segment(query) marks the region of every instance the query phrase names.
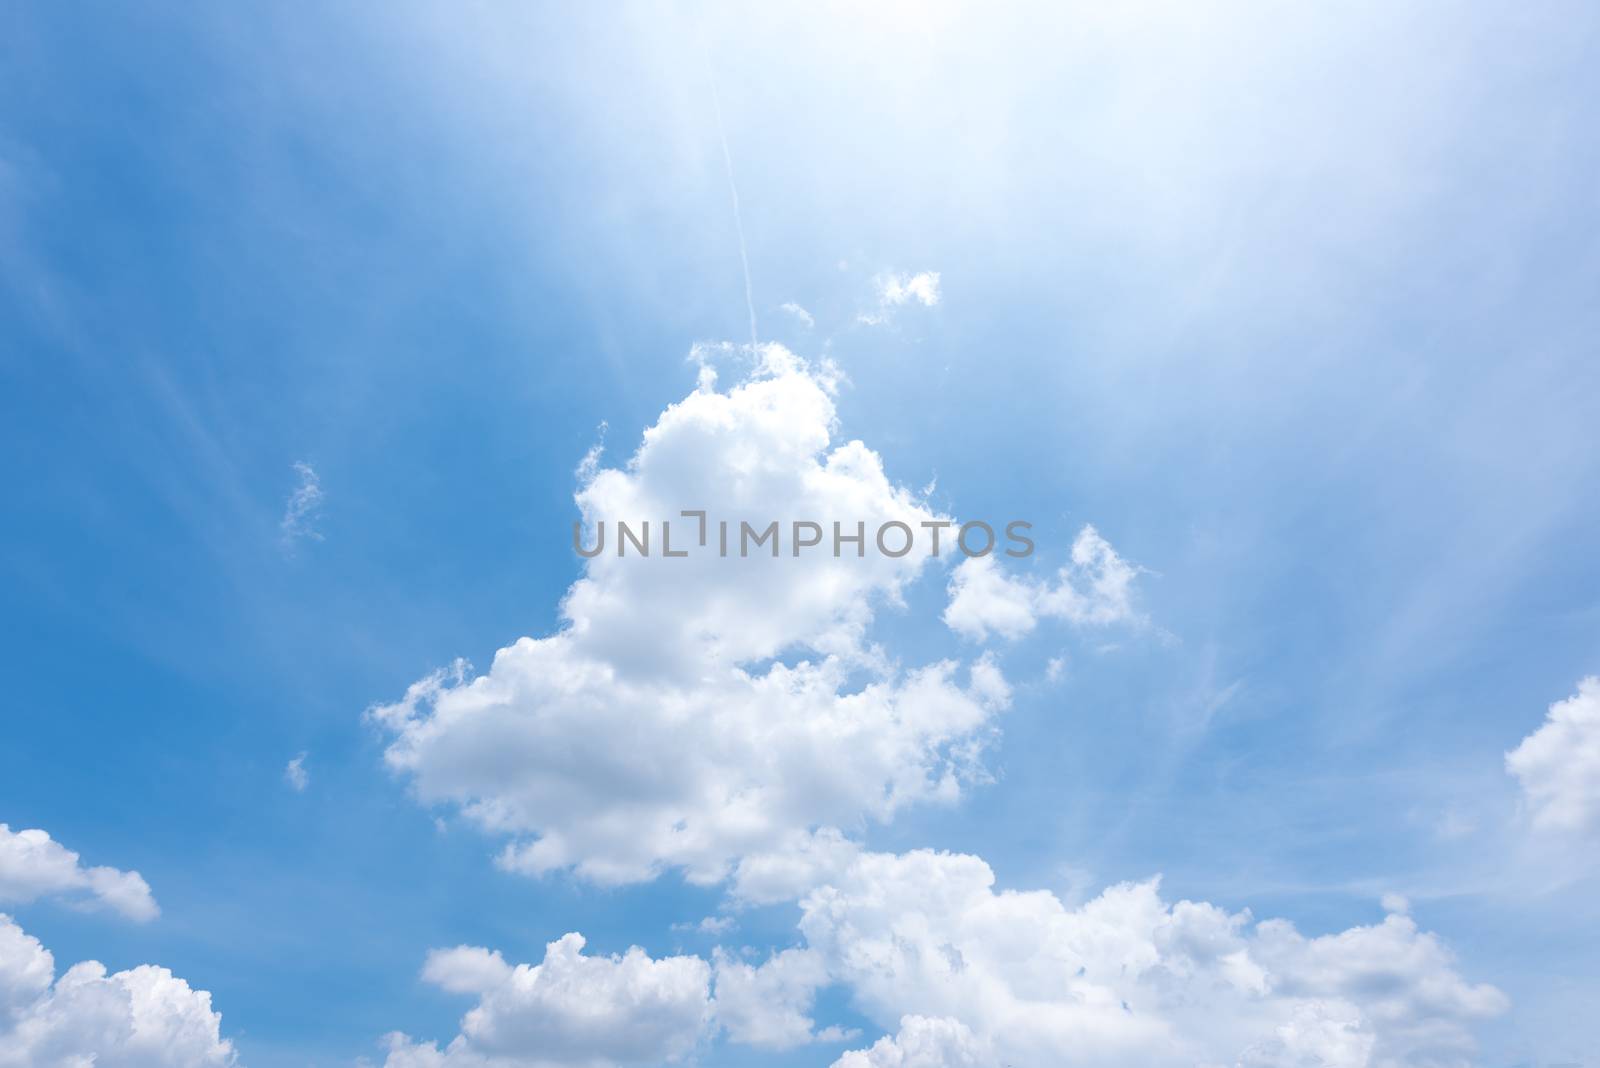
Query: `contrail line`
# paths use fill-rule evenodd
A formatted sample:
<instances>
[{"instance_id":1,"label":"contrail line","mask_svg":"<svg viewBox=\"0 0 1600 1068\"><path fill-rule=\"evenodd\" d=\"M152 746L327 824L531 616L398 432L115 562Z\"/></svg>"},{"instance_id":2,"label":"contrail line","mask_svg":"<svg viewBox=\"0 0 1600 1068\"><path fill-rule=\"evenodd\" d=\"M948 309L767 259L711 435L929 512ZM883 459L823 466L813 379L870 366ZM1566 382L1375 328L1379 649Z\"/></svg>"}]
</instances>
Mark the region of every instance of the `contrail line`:
<instances>
[{"instance_id":1,"label":"contrail line","mask_svg":"<svg viewBox=\"0 0 1600 1068\"><path fill-rule=\"evenodd\" d=\"M738 191L728 141L726 136L715 71L707 49L706 60L717 126L730 192L739 245L750 331L752 352L758 347L757 319L753 301L753 291Z\"/></svg>"}]
</instances>

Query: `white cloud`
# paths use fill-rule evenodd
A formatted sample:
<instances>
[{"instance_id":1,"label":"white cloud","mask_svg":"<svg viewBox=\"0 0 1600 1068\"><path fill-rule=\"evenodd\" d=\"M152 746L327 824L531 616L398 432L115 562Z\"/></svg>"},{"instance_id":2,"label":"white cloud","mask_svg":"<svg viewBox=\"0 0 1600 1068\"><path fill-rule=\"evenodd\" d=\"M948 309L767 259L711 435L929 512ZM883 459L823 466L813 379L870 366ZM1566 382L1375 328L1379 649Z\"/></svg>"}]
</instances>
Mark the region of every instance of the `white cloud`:
<instances>
[{"instance_id":1,"label":"white cloud","mask_svg":"<svg viewBox=\"0 0 1600 1068\"><path fill-rule=\"evenodd\" d=\"M479 1002L462 1019L459 1035L442 1049L434 1042L420 1043L401 1033L388 1035L386 1068L602 1068L679 1062L689 1055L707 1031L711 1019L710 966L698 957L680 956L653 960L637 946L618 956L585 956L583 936L572 932L549 944L542 964L508 966L497 952L465 946L432 953L424 969L424 979L452 992L476 994Z\"/></svg>"},{"instance_id":2,"label":"white cloud","mask_svg":"<svg viewBox=\"0 0 1600 1068\"><path fill-rule=\"evenodd\" d=\"M837 1068L1014 1064L1191 1066L1195 1065L1464 1066L1474 1059L1473 1025L1504 1010L1506 1000L1495 988L1463 982L1448 951L1407 916L1392 912L1381 923L1308 939L1283 920L1255 923L1248 913L1230 914L1208 903L1163 901L1155 881L1117 885L1077 909L1046 892L995 892L991 869L977 857L920 851L901 855L863 854L842 878L809 894L801 904L806 948L822 957L830 977L850 985L857 1008L898 1036L837 1061Z\"/></svg>"},{"instance_id":3,"label":"white cloud","mask_svg":"<svg viewBox=\"0 0 1600 1068\"><path fill-rule=\"evenodd\" d=\"M309 774L304 765L308 754L303 751L287 762L284 772L284 777L289 786L297 792L303 792L309 784Z\"/></svg>"},{"instance_id":4,"label":"white cloud","mask_svg":"<svg viewBox=\"0 0 1600 1068\"><path fill-rule=\"evenodd\" d=\"M307 463L298 461L291 465L300 481L286 501L284 513L280 521L280 540L286 550L291 550L301 540L322 540L323 536L315 527L315 522L320 516L324 495L317 472Z\"/></svg>"},{"instance_id":5,"label":"white cloud","mask_svg":"<svg viewBox=\"0 0 1600 1068\"><path fill-rule=\"evenodd\" d=\"M0 1068L223 1068L234 1063L233 1046L220 1036L220 1016L211 1009L210 994L195 990L163 968L145 965L111 974L99 962L89 961L75 965L56 979L53 956L6 915L0 914Z\"/></svg>"},{"instance_id":6,"label":"white cloud","mask_svg":"<svg viewBox=\"0 0 1600 1068\"><path fill-rule=\"evenodd\" d=\"M943 617L948 626L967 637L982 640L992 633L1010 639L1032 632L1040 618L1057 618L1081 626L1130 622L1137 618L1132 604L1133 584L1140 569L1124 560L1092 526L1085 526L1074 540L1069 563L1058 570L1055 584L1005 575L992 555L964 560L955 570L949 585L950 600Z\"/></svg>"},{"instance_id":7,"label":"white cloud","mask_svg":"<svg viewBox=\"0 0 1600 1068\"><path fill-rule=\"evenodd\" d=\"M880 300L887 305L899 305L913 299L924 306L930 307L938 304L940 299L940 276L938 272L922 272L911 276L889 275L880 280Z\"/></svg>"},{"instance_id":8,"label":"white cloud","mask_svg":"<svg viewBox=\"0 0 1600 1068\"><path fill-rule=\"evenodd\" d=\"M709 915L696 922L680 922L672 924L671 930L675 932L690 932L718 937L732 932L738 925L737 919L730 915Z\"/></svg>"},{"instance_id":9,"label":"white cloud","mask_svg":"<svg viewBox=\"0 0 1600 1068\"><path fill-rule=\"evenodd\" d=\"M700 933L718 936L731 932L737 925L737 921L732 916L707 916L702 919L696 927Z\"/></svg>"},{"instance_id":10,"label":"white cloud","mask_svg":"<svg viewBox=\"0 0 1600 1068\"><path fill-rule=\"evenodd\" d=\"M810 312L802 306L793 302L787 302L781 305L781 309L795 318L801 325L807 329L813 328L815 324L814 318Z\"/></svg>"},{"instance_id":11,"label":"white cloud","mask_svg":"<svg viewBox=\"0 0 1600 1068\"><path fill-rule=\"evenodd\" d=\"M992 632L1008 638L1016 638L1033 630L1037 623L1036 603L1042 595L1042 588L1026 581L1010 578L998 567L991 556L965 560L954 569L949 586L949 603L943 615L946 624L963 635L981 640Z\"/></svg>"},{"instance_id":12,"label":"white cloud","mask_svg":"<svg viewBox=\"0 0 1600 1068\"><path fill-rule=\"evenodd\" d=\"M535 873L571 867L586 878L611 883L642 880L675 866L698 884L722 879L741 856L778 849L796 834L887 819L909 803L953 801L980 771L977 760L994 715L1010 698L998 669L985 659L965 667L947 660L902 671L865 637L878 605L899 603L901 588L919 574L929 557L729 556L703 551L682 560L606 554L591 559L563 602L564 628L547 638L523 638L498 652L488 673L469 679L465 665L420 681L397 704L371 709L370 717L394 736L385 756L425 803L454 803L482 826L513 837L500 860L509 869ZM829 370L812 370L779 346L767 346L752 377L723 393L703 363L700 388L663 412L625 468L597 470L576 496L586 523L651 520L673 519L672 538L681 546L697 536L697 520L678 518L684 509L705 509L734 526L793 520L918 524L939 518L885 476L878 456L857 440L836 445Z\"/></svg>"},{"instance_id":13,"label":"white cloud","mask_svg":"<svg viewBox=\"0 0 1600 1068\"><path fill-rule=\"evenodd\" d=\"M499 952L479 947L459 946L452 949L437 949L430 952L424 964L422 978L429 983L452 993L483 994L503 986L511 978L513 971Z\"/></svg>"},{"instance_id":14,"label":"white cloud","mask_svg":"<svg viewBox=\"0 0 1600 1068\"><path fill-rule=\"evenodd\" d=\"M1407 914L1411 911L1410 901L1407 897L1398 893L1390 892L1382 895L1380 902L1383 909L1388 913Z\"/></svg>"},{"instance_id":15,"label":"white cloud","mask_svg":"<svg viewBox=\"0 0 1600 1068\"><path fill-rule=\"evenodd\" d=\"M78 854L55 842L44 830L30 829L12 832L7 824L0 823L0 906L28 904L43 897L60 895L112 909L135 921L144 922L159 916L159 909L145 880L136 872L106 867L83 867Z\"/></svg>"},{"instance_id":16,"label":"white cloud","mask_svg":"<svg viewBox=\"0 0 1600 1068\"><path fill-rule=\"evenodd\" d=\"M874 280L878 304L875 311L859 315L857 320L868 325L880 325L888 321L893 309L912 301L929 308L940 303L940 272L925 271L912 275L889 273L880 275Z\"/></svg>"},{"instance_id":17,"label":"white cloud","mask_svg":"<svg viewBox=\"0 0 1600 1068\"><path fill-rule=\"evenodd\" d=\"M820 1039L810 1015L817 990L829 982L825 964L818 955L806 949L792 948L772 955L758 966L739 961L720 950L714 956L716 1021L735 1042L773 1050L787 1050Z\"/></svg>"},{"instance_id":18,"label":"white cloud","mask_svg":"<svg viewBox=\"0 0 1600 1068\"><path fill-rule=\"evenodd\" d=\"M1294 1005L1285 1020L1274 1027L1272 1035L1246 1049L1239 1059L1239 1068L1279 1068L1284 1065L1304 1065L1319 1068L1365 1068L1373 1064L1374 1034L1364 1026L1362 1014L1354 1005L1342 1000L1307 1000ZM1405 1064L1439 1063L1430 1059L1406 1058ZM1468 1063L1458 1059L1452 1063Z\"/></svg>"},{"instance_id":19,"label":"white cloud","mask_svg":"<svg viewBox=\"0 0 1600 1068\"><path fill-rule=\"evenodd\" d=\"M1507 770L1519 780L1536 829L1547 831L1582 832L1600 830L1600 677L1591 676L1581 680L1576 694L1549 707L1545 723L1505 757Z\"/></svg>"},{"instance_id":20,"label":"white cloud","mask_svg":"<svg viewBox=\"0 0 1600 1068\"><path fill-rule=\"evenodd\" d=\"M602 420L597 427L597 441L587 450L574 472L579 481L585 483L593 479L600 469L600 461L605 451L604 441L609 429L608 421Z\"/></svg>"},{"instance_id":21,"label":"white cloud","mask_svg":"<svg viewBox=\"0 0 1600 1068\"><path fill-rule=\"evenodd\" d=\"M836 828L824 828L815 832L793 831L775 843L772 849L747 855L740 860L733 873L731 893L735 902L758 905L796 900L812 888L833 881L847 871L861 853L860 846L844 837Z\"/></svg>"},{"instance_id":22,"label":"white cloud","mask_svg":"<svg viewBox=\"0 0 1600 1068\"><path fill-rule=\"evenodd\" d=\"M901 1019L897 1034L880 1039L870 1049L847 1052L834 1062L833 1068L993 1068L997 1063L985 1044L958 1020L907 1015Z\"/></svg>"},{"instance_id":23,"label":"white cloud","mask_svg":"<svg viewBox=\"0 0 1600 1068\"><path fill-rule=\"evenodd\" d=\"M874 614L921 571L919 559L601 557L591 559L563 602L563 629L502 648L482 676L461 665L414 684L403 700L370 713L392 737L386 756L426 803L454 803L479 824L511 838L501 863L530 873L566 868L605 883L644 879L673 866L701 884L729 877L734 906L800 899L802 944L756 963L719 951L710 963L697 957L585 957L576 934L551 944L544 965L513 967L491 950L464 947L432 953L423 974L438 987L479 998L448 1046L391 1036L388 1068L482 1068L649 1063L688 1056L717 1027L738 1043L779 1050L826 1038L811 1019L819 990L842 983L861 1012L892 1034L838 1059L837 1068L992 1068L1000 1064L1451 1066L1471 1061L1474 1025L1505 1007L1499 991L1463 981L1446 949L1393 899L1383 922L1319 938L1203 903L1163 901L1156 882L1118 885L1076 909L1050 893L995 892L991 869L978 857L923 853L867 854L842 831L915 802L953 800L982 772L977 756L1010 691L991 659L901 669L867 639ZM753 377L724 392L703 363L700 389L665 411L624 468L589 467L577 499L586 522L672 518L688 507L731 520L934 518L915 497L886 480L877 456L858 441L836 446L830 380L774 345ZM1133 567L1087 526L1052 581L1012 580L987 560L964 563L953 579L946 622L972 637L1022 634L1047 617L1087 626L1133 621ZM673 527L679 545L695 536L693 519Z\"/></svg>"},{"instance_id":24,"label":"white cloud","mask_svg":"<svg viewBox=\"0 0 1600 1068\"><path fill-rule=\"evenodd\" d=\"M1507 1007L1499 990L1463 981L1448 950L1407 915L1405 898L1386 894L1387 916L1378 923L1309 939L1284 920L1261 921L1202 902L1163 900L1157 880L1120 884L1075 908L1049 892L996 892L992 870L978 857L925 851L896 855L852 851L850 858L800 900L802 945L776 952L758 964L718 949L710 964L694 956L653 961L636 948L621 957L585 958L577 934L551 944L543 966L510 968L497 952L467 946L430 953L423 976L435 986L480 998L447 1048L391 1035L388 1068L589 1068L680 1059L718 1029L735 1043L776 1051L850 1037L833 1028L817 1030L812 1015L819 990L842 983L858 1010L891 1033L834 1061L834 1068L994 1068L1012 1064L1097 1065L1365 1068L1464 1068L1475 1059L1474 1027Z\"/></svg>"},{"instance_id":25,"label":"white cloud","mask_svg":"<svg viewBox=\"0 0 1600 1068\"><path fill-rule=\"evenodd\" d=\"M757 966L716 951L712 963L691 955L653 960L638 947L608 958L583 955L584 938L572 933L548 945L543 964L510 966L500 952L467 945L430 952L421 978L445 991L476 996L479 1003L463 1017L459 1035L444 1048L396 1032L385 1038L390 1051L385 1068L589 1068L679 1061L720 1026L734 1042L774 1050L849 1037L837 1027L816 1031L809 1015L817 990L830 981L820 956L799 947L776 953Z\"/></svg>"}]
</instances>

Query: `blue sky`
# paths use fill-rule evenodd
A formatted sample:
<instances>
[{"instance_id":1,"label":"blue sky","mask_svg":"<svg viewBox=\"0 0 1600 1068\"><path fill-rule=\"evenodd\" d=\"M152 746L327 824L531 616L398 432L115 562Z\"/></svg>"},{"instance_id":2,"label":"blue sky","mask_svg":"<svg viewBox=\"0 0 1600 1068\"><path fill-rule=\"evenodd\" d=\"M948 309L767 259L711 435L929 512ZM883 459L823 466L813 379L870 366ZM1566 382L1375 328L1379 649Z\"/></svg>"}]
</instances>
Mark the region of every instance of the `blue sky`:
<instances>
[{"instance_id":1,"label":"blue sky","mask_svg":"<svg viewBox=\"0 0 1600 1068\"><path fill-rule=\"evenodd\" d=\"M1600 937L1595 810L1559 827L1504 759L1600 666L1600 358L1596 13L1582 5L1060 10L919 6L522 8L346 5L254 11L22 4L0 31L0 450L10 463L0 565L10 691L0 740L0 820L149 881L161 916L144 924L52 896L0 902L57 962L158 963L210 995L242 1065L382 1064L386 1031L449 1043L474 999L418 979L429 950L469 944L534 964L568 931L604 956L638 944L654 959L823 946L794 900L740 906L721 936L685 928L732 907L729 881L697 885L669 859L656 876L611 886L564 866L533 876L495 866L507 838L385 762L393 736L363 714L461 656L487 673L498 649L560 631L562 597L585 572L569 547L580 460L603 436L605 464L621 469L665 410L696 390L692 346L759 339L840 371L833 445L860 438L898 484L946 515L1032 519L1040 549L1010 574L1048 585L1087 523L1138 569L1130 611L1104 626L1046 617L1019 639L975 642L942 622L955 562L926 568L874 613L869 636L904 666L993 656L1012 694L985 727L987 776L951 804L918 804L841 828L873 856L932 849L982 856L1001 888L1049 891L1072 910L1117 883L1162 874L1161 897L1290 920L1308 938L1381 923L1385 893L1451 951L1460 977L1501 990L1509 1007L1472 1017L1473 1064L1591 1063ZM823 1065L892 1034L911 992L878 993L833 961L811 1015L860 1035L769 1051L715 1032L696 1040L697 1063ZM281 527L301 463L314 470L322 497L299 538ZM938 300L884 304L885 285L936 272ZM1584 802L1600 779L1599 759L1555 775ZM745 373L735 351L718 368L729 396ZM286 782L285 764L304 751L305 789Z\"/></svg>"}]
</instances>

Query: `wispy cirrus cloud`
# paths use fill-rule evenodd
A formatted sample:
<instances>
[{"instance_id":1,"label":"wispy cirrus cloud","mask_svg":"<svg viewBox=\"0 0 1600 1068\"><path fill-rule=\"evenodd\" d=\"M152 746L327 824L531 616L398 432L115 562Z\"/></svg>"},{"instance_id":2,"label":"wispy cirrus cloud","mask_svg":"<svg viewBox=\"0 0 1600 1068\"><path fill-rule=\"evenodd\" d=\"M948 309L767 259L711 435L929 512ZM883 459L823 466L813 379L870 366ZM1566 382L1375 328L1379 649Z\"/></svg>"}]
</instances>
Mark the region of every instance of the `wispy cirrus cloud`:
<instances>
[{"instance_id":1,"label":"wispy cirrus cloud","mask_svg":"<svg viewBox=\"0 0 1600 1068\"><path fill-rule=\"evenodd\" d=\"M305 765L308 753L302 750L286 764L284 771L284 778L287 784L296 792L303 792L309 784L310 777Z\"/></svg>"},{"instance_id":2,"label":"wispy cirrus cloud","mask_svg":"<svg viewBox=\"0 0 1600 1068\"><path fill-rule=\"evenodd\" d=\"M280 543L286 552L292 552L299 543L306 540L323 541L323 535L316 527L325 498L318 474L310 464L303 461L297 461L291 465L299 481L286 500L284 512L280 521Z\"/></svg>"},{"instance_id":3,"label":"wispy cirrus cloud","mask_svg":"<svg viewBox=\"0 0 1600 1068\"><path fill-rule=\"evenodd\" d=\"M789 314L806 329L811 329L815 324L814 316L804 307L794 302L786 302L780 306L782 310Z\"/></svg>"}]
</instances>

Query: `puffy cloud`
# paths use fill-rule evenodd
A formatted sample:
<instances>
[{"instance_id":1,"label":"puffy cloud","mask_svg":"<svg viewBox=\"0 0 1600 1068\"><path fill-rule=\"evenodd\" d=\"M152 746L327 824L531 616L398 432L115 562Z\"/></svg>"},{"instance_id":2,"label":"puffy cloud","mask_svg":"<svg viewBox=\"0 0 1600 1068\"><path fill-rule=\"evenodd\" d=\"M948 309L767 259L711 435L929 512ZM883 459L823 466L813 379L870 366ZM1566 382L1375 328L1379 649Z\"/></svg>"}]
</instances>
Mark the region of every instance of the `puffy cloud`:
<instances>
[{"instance_id":1,"label":"puffy cloud","mask_svg":"<svg viewBox=\"0 0 1600 1068\"><path fill-rule=\"evenodd\" d=\"M211 1009L210 994L192 989L165 968L144 965L111 974L97 961L82 962L55 979L53 956L8 917L0 913L0 1068L205 1068L223 1068L234 1063L232 1044L220 1037L220 1016Z\"/></svg>"},{"instance_id":2,"label":"puffy cloud","mask_svg":"<svg viewBox=\"0 0 1600 1068\"><path fill-rule=\"evenodd\" d=\"M1069 563L1059 569L1054 584L1005 575L992 555L964 560L954 571L949 586L950 600L943 617L947 625L963 635L980 640L992 633L1005 638L1017 638L1032 631L1040 618L1059 618L1076 625L1104 625L1135 620L1132 602L1133 583L1140 569L1126 562L1092 526L1085 526L1074 540Z\"/></svg>"},{"instance_id":3,"label":"puffy cloud","mask_svg":"<svg viewBox=\"0 0 1600 1068\"><path fill-rule=\"evenodd\" d=\"M1017 1064L1368 1068L1456 1068L1473 1062L1473 1026L1503 1011L1507 1002L1495 988L1463 981L1448 950L1404 913L1405 901L1390 894L1382 922L1309 938L1285 920L1261 921L1205 903L1163 900L1156 880L1116 885L1076 909L1047 892L996 892L992 870L978 857L921 851L899 855L866 853L852 846L832 857L834 871L800 901L803 943L756 964L717 949L710 964L691 956L652 961L637 949L610 959L584 958L576 934L551 944L544 966L511 968L497 953L465 946L431 953L423 975L438 986L481 998L446 1049L392 1035L389 1068L540 1068L577 1064L601 1066L681 1058L716 1026L734 1042L776 1051L842 1037L836 1029L816 1030L812 1015L818 990L842 983L862 1012L893 1033L835 1060L833 1068L989 1068ZM640 973L673 971L641 982Z\"/></svg>"},{"instance_id":4,"label":"puffy cloud","mask_svg":"<svg viewBox=\"0 0 1600 1068\"><path fill-rule=\"evenodd\" d=\"M706 916L694 927L699 933L714 935L722 935L730 932L737 926L737 922L732 916Z\"/></svg>"},{"instance_id":5,"label":"puffy cloud","mask_svg":"<svg viewBox=\"0 0 1600 1068\"><path fill-rule=\"evenodd\" d=\"M477 994L479 1003L463 1017L459 1035L441 1050L436 1043L418 1043L400 1032L388 1036L386 1068L599 1068L679 1062L691 1052L707 1030L711 1019L710 966L699 957L681 956L653 960L639 947L609 957L584 955L584 937L574 932L548 944L542 964L508 966L498 953L466 946L432 953L424 969L424 978L452 992Z\"/></svg>"},{"instance_id":6,"label":"puffy cloud","mask_svg":"<svg viewBox=\"0 0 1600 1068\"><path fill-rule=\"evenodd\" d=\"M430 951L421 974L424 980L449 992L467 994L483 994L503 986L511 977L513 970L500 953L479 947L459 946L452 949L441 949Z\"/></svg>"},{"instance_id":7,"label":"puffy cloud","mask_svg":"<svg viewBox=\"0 0 1600 1068\"><path fill-rule=\"evenodd\" d=\"M1309 1001L1295 1005L1288 1019L1275 1027L1273 1035L1245 1050L1239 1061L1240 1068L1281 1068L1286 1065L1310 1068L1364 1068L1372 1063L1374 1035L1363 1027L1361 1013L1355 1006L1343 1001Z\"/></svg>"},{"instance_id":8,"label":"puffy cloud","mask_svg":"<svg viewBox=\"0 0 1600 1068\"><path fill-rule=\"evenodd\" d=\"M704 365L699 389L664 411L624 469L594 469L576 497L587 525L652 522L657 554L593 556L563 602L564 628L545 638L523 638L498 652L488 673L472 678L463 664L414 684L400 702L370 710L371 718L394 735L385 756L425 803L455 803L482 826L513 837L500 858L506 868L534 873L570 867L592 880L613 883L646 879L672 866L700 884L720 880L743 855L769 853L820 827L848 827L889 818L907 804L953 801L981 770L977 761L993 717L1010 696L993 662L939 662L902 671L866 639L874 613L920 573L929 556L717 555L718 526L807 520L875 528L892 519L912 526L944 519L887 479L878 456L857 440L835 445L832 382L827 368L811 369L779 346L768 346L751 377L724 392ZM675 546L696 544L699 524L681 510L708 511L707 550L671 560L660 555L661 521L669 521Z\"/></svg>"},{"instance_id":9,"label":"puffy cloud","mask_svg":"<svg viewBox=\"0 0 1600 1068\"><path fill-rule=\"evenodd\" d=\"M1402 914L1326 937L1306 938L1285 921L1259 922L1205 903L1163 901L1155 881L1114 886L1077 909L1046 892L995 892L990 868L977 857L920 851L901 855L863 854L842 878L804 898L801 925L808 949L821 956L832 979L848 984L861 1011L899 1034L837 1061L836 1068L877 1068L892 1065L1088 1064L1194 1065L1455 1066L1472 1062L1474 1024L1505 1009L1505 998L1492 987L1465 983L1444 946Z\"/></svg>"},{"instance_id":10,"label":"puffy cloud","mask_svg":"<svg viewBox=\"0 0 1600 1068\"><path fill-rule=\"evenodd\" d=\"M836 1028L817 1032L809 1015L818 989L831 982L821 957L803 947L784 950L755 966L717 949L711 963L692 955L653 960L636 946L618 957L584 956L584 938L572 933L548 945L543 964L510 966L499 952L469 945L431 951L424 964L422 979L451 993L476 995L478 1003L463 1019L459 1035L443 1049L399 1033L389 1035L386 1068L553 1068L575 1064L591 1068L681 1060L710 1033L713 1020L734 1042L775 1050L846 1037Z\"/></svg>"},{"instance_id":11,"label":"puffy cloud","mask_svg":"<svg viewBox=\"0 0 1600 1068\"><path fill-rule=\"evenodd\" d=\"M12 832L7 824L0 823L0 904L9 905L27 904L46 896L66 895L114 910L131 919L142 922L155 918L160 913L148 885L138 873L109 867L83 867L78 854L55 842L44 830L30 829Z\"/></svg>"},{"instance_id":12,"label":"puffy cloud","mask_svg":"<svg viewBox=\"0 0 1600 1068\"><path fill-rule=\"evenodd\" d=\"M936 306L940 300L940 272L925 271L910 275L891 273L881 274L874 280L878 305L875 311L858 315L859 322L869 325L880 325L888 321L894 308L913 301L927 307Z\"/></svg>"},{"instance_id":13,"label":"puffy cloud","mask_svg":"<svg viewBox=\"0 0 1600 1068\"><path fill-rule=\"evenodd\" d=\"M0 1034L5 1033L20 1013L49 990L54 978L54 963L52 957L37 940L28 935L7 916L0 914L0 1018L7 1026Z\"/></svg>"},{"instance_id":14,"label":"puffy cloud","mask_svg":"<svg viewBox=\"0 0 1600 1068\"><path fill-rule=\"evenodd\" d=\"M792 832L776 843L776 849L748 855L740 860L734 872L731 889L733 898L740 903L767 904L798 899L812 888L832 881L843 874L860 854L861 848L832 827L815 832Z\"/></svg>"},{"instance_id":15,"label":"puffy cloud","mask_svg":"<svg viewBox=\"0 0 1600 1068\"><path fill-rule=\"evenodd\" d=\"M881 302L891 305L898 305L912 299L930 308L940 301L940 274L936 272L921 272L908 277L892 274L880 279L879 288Z\"/></svg>"},{"instance_id":16,"label":"puffy cloud","mask_svg":"<svg viewBox=\"0 0 1600 1068\"><path fill-rule=\"evenodd\" d=\"M898 1033L881 1039L868 1049L848 1052L834 1062L833 1068L993 1068L997 1063L986 1045L967 1027L958 1020L909 1015L901 1019Z\"/></svg>"},{"instance_id":17,"label":"puffy cloud","mask_svg":"<svg viewBox=\"0 0 1600 1068\"><path fill-rule=\"evenodd\" d=\"M817 990L829 982L824 962L818 955L806 949L794 948L777 953L758 966L739 961L719 950L715 956L715 1004L717 1020L734 1042L783 1051L818 1039L810 1014Z\"/></svg>"},{"instance_id":18,"label":"puffy cloud","mask_svg":"<svg viewBox=\"0 0 1600 1068\"><path fill-rule=\"evenodd\" d=\"M1600 829L1600 676L1583 678L1576 694L1549 707L1545 723L1505 757L1507 770L1519 780L1535 827L1546 831L1583 832Z\"/></svg>"},{"instance_id":19,"label":"puffy cloud","mask_svg":"<svg viewBox=\"0 0 1600 1068\"><path fill-rule=\"evenodd\" d=\"M955 568L949 587L950 601L942 617L947 625L962 634L980 640L992 632L1008 638L1016 638L1031 631L1037 624L1036 604L1041 594L1040 586L1008 577L990 556L966 560Z\"/></svg>"}]
</instances>

